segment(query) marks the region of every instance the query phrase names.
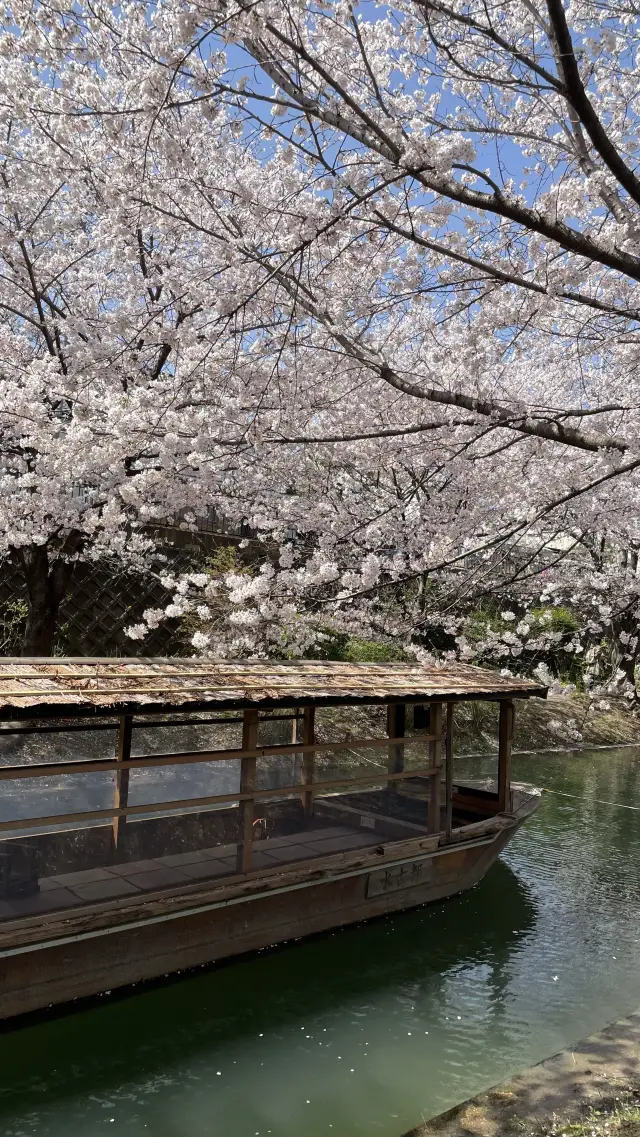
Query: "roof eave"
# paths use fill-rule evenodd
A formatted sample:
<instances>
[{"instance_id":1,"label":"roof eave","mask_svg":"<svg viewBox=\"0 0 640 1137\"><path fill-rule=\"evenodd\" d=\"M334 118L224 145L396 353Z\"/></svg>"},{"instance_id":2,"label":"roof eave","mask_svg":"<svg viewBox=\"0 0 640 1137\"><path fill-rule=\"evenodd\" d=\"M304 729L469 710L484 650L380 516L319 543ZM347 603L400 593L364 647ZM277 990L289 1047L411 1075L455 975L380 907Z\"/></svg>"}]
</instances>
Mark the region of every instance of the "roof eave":
<instances>
[{"instance_id":1,"label":"roof eave","mask_svg":"<svg viewBox=\"0 0 640 1137\"><path fill-rule=\"evenodd\" d=\"M0 721L20 721L37 718L56 718L117 717L125 715L190 714L215 711L227 711L251 709L276 710L296 706L328 707L333 706L378 706L392 703L425 704L434 702L501 701L509 699L547 698L548 688L542 686L529 689L500 689L482 692L458 692L450 691L425 694L407 694L400 697L338 696L298 697L294 699L216 699L175 703L161 702L122 702L103 705L89 704L36 703L25 706L0 706Z\"/></svg>"}]
</instances>

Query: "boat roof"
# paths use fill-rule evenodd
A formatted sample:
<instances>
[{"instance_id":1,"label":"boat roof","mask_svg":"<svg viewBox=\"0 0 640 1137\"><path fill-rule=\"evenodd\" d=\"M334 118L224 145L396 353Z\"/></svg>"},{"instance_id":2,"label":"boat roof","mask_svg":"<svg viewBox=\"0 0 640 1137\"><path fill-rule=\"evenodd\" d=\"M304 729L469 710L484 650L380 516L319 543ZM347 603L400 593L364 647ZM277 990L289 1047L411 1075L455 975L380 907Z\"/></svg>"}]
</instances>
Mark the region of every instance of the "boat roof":
<instances>
[{"instance_id":1,"label":"boat roof","mask_svg":"<svg viewBox=\"0 0 640 1137\"><path fill-rule=\"evenodd\" d=\"M91 715L237 710L255 707L269 709L310 705L320 706L517 698L546 697L545 685L461 663L426 664L415 662L371 663L314 660L250 661L167 658L25 658L0 658L0 719L7 720L41 717L77 717Z\"/></svg>"}]
</instances>

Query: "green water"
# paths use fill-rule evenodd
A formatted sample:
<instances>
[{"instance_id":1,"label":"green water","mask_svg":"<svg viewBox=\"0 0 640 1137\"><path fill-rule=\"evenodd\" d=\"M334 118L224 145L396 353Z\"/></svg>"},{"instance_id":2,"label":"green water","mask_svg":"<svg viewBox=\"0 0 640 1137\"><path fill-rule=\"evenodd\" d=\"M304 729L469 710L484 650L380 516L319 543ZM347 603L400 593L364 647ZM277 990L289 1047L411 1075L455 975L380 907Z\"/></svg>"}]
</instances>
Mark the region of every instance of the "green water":
<instances>
[{"instance_id":1,"label":"green water","mask_svg":"<svg viewBox=\"0 0 640 1137\"><path fill-rule=\"evenodd\" d=\"M544 795L540 809L479 886L457 899L270 952L69 1015L0 1036L0 1133L5 1137L144 1137L349 1137L356 1134L399 1135L413 1125L640 1006L640 812L597 803L599 799L640 807L640 751L627 750L516 758L514 777L578 797Z\"/></svg>"}]
</instances>

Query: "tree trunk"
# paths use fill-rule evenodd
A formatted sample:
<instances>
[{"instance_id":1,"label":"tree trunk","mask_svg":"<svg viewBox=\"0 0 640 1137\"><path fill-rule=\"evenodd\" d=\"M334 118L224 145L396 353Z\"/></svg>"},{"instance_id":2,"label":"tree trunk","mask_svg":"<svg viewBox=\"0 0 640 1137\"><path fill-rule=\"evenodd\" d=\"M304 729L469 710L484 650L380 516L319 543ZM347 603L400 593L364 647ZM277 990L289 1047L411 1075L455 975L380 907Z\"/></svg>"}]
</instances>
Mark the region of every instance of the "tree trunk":
<instances>
[{"instance_id":1,"label":"tree trunk","mask_svg":"<svg viewBox=\"0 0 640 1137\"><path fill-rule=\"evenodd\" d=\"M27 591L28 614L21 650L21 656L50 656L53 651L59 608L71 581L76 563L75 559L66 559L64 554L73 556L79 546L78 540L68 539L62 549L52 555L47 546L30 546L16 551L15 557L24 577Z\"/></svg>"}]
</instances>

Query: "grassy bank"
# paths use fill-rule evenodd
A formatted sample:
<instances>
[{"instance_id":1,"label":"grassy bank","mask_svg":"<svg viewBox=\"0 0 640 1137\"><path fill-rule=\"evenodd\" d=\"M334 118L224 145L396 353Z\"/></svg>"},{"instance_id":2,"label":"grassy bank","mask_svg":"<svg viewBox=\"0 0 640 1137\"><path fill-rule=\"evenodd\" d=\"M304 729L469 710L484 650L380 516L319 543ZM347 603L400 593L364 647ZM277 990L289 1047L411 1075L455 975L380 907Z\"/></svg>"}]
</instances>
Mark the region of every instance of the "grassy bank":
<instances>
[{"instance_id":1,"label":"grassy bank","mask_svg":"<svg viewBox=\"0 0 640 1137\"><path fill-rule=\"evenodd\" d=\"M514 749L521 750L604 745L622 745L640 742L640 719L631 712L624 699L589 700L587 696L572 692L567 694L551 695L545 700L533 699L517 703ZM456 713L456 732L458 749L462 752L493 751L497 744L497 716L495 707L490 704L473 703L462 706Z\"/></svg>"},{"instance_id":2,"label":"grassy bank","mask_svg":"<svg viewBox=\"0 0 640 1137\"><path fill-rule=\"evenodd\" d=\"M550 696L546 699L518 700L514 744L514 750L538 750L640 743L640 717L636 717L623 699L589 700L584 694L570 693ZM385 735L386 719L384 709L377 707L349 708L327 708L319 711L317 720L318 736L326 741L351 740ZM492 753L497 749L497 706L491 703L471 702L457 705L455 712L455 746L458 753ZM410 710L407 717L408 732L412 727L412 716Z\"/></svg>"},{"instance_id":3,"label":"grassy bank","mask_svg":"<svg viewBox=\"0 0 640 1137\"><path fill-rule=\"evenodd\" d=\"M614 1094L610 1101L602 1103L599 1109L590 1108L588 1115L583 1121L571 1122L554 1121L547 1125L543 1125L539 1130L540 1137L605 1137L640 1137L640 1098L636 1092L623 1089Z\"/></svg>"}]
</instances>

